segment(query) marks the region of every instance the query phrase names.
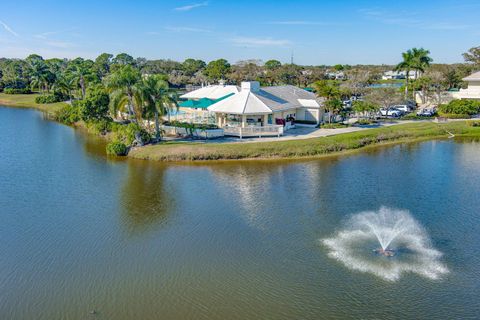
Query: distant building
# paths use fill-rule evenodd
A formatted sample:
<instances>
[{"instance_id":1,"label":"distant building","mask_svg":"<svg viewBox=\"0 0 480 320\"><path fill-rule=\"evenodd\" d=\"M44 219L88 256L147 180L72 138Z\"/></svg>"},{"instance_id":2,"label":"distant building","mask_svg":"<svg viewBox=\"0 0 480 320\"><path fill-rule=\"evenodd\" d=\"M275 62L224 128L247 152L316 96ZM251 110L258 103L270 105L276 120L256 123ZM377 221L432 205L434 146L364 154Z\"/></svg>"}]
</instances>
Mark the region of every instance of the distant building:
<instances>
[{"instance_id":1,"label":"distant building","mask_svg":"<svg viewBox=\"0 0 480 320\"><path fill-rule=\"evenodd\" d=\"M382 80L395 80L406 79L407 73L406 71L385 71L382 76ZM417 76L417 71L410 71L409 74L409 79L415 79Z\"/></svg>"}]
</instances>

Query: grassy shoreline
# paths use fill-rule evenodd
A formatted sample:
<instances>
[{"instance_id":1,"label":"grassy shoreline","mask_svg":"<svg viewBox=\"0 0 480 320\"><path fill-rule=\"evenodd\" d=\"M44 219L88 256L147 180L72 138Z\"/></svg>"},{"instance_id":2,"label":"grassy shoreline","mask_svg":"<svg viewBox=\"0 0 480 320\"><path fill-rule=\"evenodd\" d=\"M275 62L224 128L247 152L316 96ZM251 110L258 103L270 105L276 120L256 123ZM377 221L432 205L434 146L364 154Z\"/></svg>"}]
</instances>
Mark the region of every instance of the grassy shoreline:
<instances>
[{"instance_id":1,"label":"grassy shoreline","mask_svg":"<svg viewBox=\"0 0 480 320\"><path fill-rule=\"evenodd\" d=\"M132 149L127 156L134 159L169 162L189 161L202 162L234 160L286 160L305 159L348 154L365 150L373 147L438 139L448 138L451 132L457 137L465 137L480 138L480 126L475 127L469 124L472 120L466 120L439 124L431 122L412 123L341 134L325 137L300 140L242 143L212 143L190 142L167 142ZM7 95L0 92L0 104L9 107L30 108L51 114L62 107L66 103L42 104L35 104L35 98L39 94L19 95ZM90 134L94 134L82 123L75 123L73 127L84 130ZM102 137L108 141L108 137Z\"/></svg>"},{"instance_id":2,"label":"grassy shoreline","mask_svg":"<svg viewBox=\"0 0 480 320\"><path fill-rule=\"evenodd\" d=\"M449 137L449 131L457 137L465 137L480 138L480 127L473 127L466 121L457 121L443 124L431 123L412 123L388 127L378 128L326 137L308 139L304 140L274 141L270 142L240 143L178 143L172 142L135 148L130 151L129 156L136 159L172 162L181 161L265 160L272 159L304 159L345 154L365 150L372 147L437 139L444 139Z\"/></svg>"},{"instance_id":3,"label":"grassy shoreline","mask_svg":"<svg viewBox=\"0 0 480 320\"><path fill-rule=\"evenodd\" d=\"M10 107L23 108L27 108L34 109L51 114L55 113L58 110L67 104L65 102L61 102L49 104L39 104L34 101L36 97L40 96L40 94L10 94L0 93L0 105Z\"/></svg>"}]
</instances>

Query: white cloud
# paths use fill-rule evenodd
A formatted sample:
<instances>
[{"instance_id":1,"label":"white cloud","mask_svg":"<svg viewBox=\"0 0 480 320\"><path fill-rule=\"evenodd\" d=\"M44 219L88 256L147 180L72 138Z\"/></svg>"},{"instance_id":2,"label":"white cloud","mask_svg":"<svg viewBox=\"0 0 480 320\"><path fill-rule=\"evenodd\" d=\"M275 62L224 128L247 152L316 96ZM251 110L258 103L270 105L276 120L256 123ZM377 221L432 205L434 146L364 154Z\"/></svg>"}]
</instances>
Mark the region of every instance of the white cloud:
<instances>
[{"instance_id":1,"label":"white cloud","mask_svg":"<svg viewBox=\"0 0 480 320\"><path fill-rule=\"evenodd\" d=\"M197 3L183 6L174 8L175 11L189 11L196 8L208 6L208 2L203 2L201 3Z\"/></svg>"},{"instance_id":2,"label":"white cloud","mask_svg":"<svg viewBox=\"0 0 480 320\"><path fill-rule=\"evenodd\" d=\"M243 37L237 37L230 39L235 46L252 47L284 47L292 45L291 41L282 39L265 38Z\"/></svg>"},{"instance_id":3,"label":"white cloud","mask_svg":"<svg viewBox=\"0 0 480 320\"><path fill-rule=\"evenodd\" d=\"M0 21L0 25L2 25L5 30L11 34L17 37L19 36L16 32L9 27L6 23L1 20Z\"/></svg>"},{"instance_id":4,"label":"white cloud","mask_svg":"<svg viewBox=\"0 0 480 320\"><path fill-rule=\"evenodd\" d=\"M359 12L361 14L366 18L372 20L385 24L392 25L396 25L404 27L409 27L422 29L427 30L442 30L446 31L451 30L462 30L470 28L470 26L464 24L460 24L448 22L436 21L430 21L425 17L417 18L414 16L419 16L414 12L406 12L392 13L373 8L368 9L360 9Z\"/></svg>"}]
</instances>

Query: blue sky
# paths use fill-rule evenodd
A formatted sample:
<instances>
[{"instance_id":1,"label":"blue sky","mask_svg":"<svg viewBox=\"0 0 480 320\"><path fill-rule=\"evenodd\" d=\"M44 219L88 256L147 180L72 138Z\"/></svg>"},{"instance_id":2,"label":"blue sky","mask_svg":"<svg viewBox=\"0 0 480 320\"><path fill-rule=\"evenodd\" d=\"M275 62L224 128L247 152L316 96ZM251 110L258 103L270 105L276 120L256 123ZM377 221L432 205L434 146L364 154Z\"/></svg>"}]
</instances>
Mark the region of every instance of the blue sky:
<instances>
[{"instance_id":1,"label":"blue sky","mask_svg":"<svg viewBox=\"0 0 480 320\"><path fill-rule=\"evenodd\" d=\"M480 46L480 0L452 1L333 1L310 1L258 0L228 1L222 0L120 1L106 1L83 0L57 1L46 0L42 1L5 1L0 7L0 57L24 57L31 53L37 53L47 57L62 57L73 58L78 56L93 58L103 52L115 53L126 52L134 56L155 59L169 58L180 61L190 57L206 60L225 58L233 63L243 59L277 59L283 62L289 61L293 50L295 63L316 65L325 64L391 64L399 62L401 52L412 47L423 47L430 50L435 62L444 63L461 62L463 52L474 46Z\"/></svg>"}]
</instances>

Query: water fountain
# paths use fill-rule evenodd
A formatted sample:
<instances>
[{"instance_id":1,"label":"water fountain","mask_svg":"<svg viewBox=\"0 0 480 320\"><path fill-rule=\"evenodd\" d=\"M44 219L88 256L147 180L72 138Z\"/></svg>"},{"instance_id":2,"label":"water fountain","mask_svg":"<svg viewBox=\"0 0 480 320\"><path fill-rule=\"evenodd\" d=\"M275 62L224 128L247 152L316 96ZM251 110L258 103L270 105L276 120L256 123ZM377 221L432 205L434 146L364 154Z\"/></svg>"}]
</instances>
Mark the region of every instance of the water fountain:
<instances>
[{"instance_id":1,"label":"water fountain","mask_svg":"<svg viewBox=\"0 0 480 320\"><path fill-rule=\"evenodd\" d=\"M329 256L341 262L349 268L355 270L372 273L385 279L393 281L399 279L402 273L407 272L416 273L431 279L437 279L449 271L440 261L441 253L433 248L426 231L413 217L408 211L382 207L377 211L361 212L350 217L342 230L338 231L334 237L321 240L329 251Z\"/></svg>"}]
</instances>

